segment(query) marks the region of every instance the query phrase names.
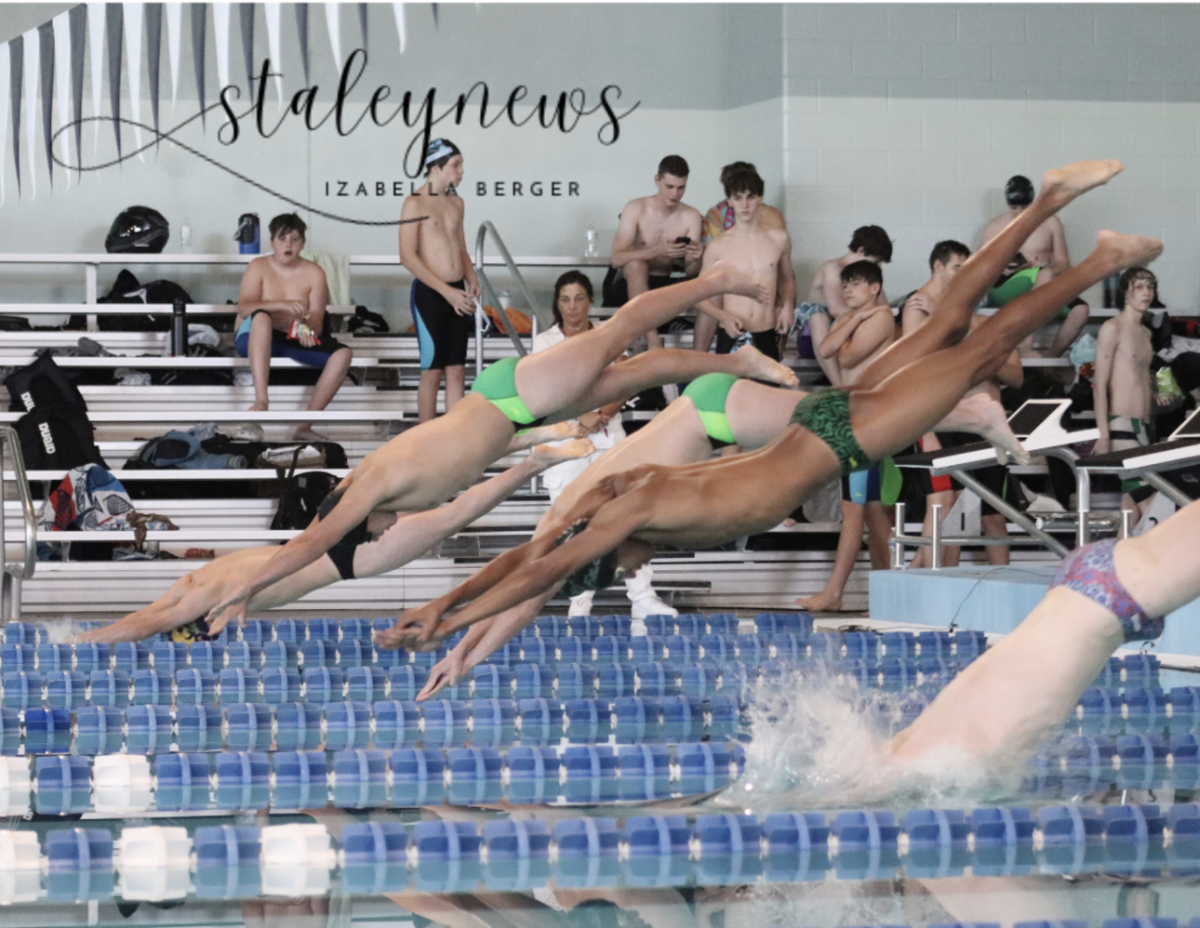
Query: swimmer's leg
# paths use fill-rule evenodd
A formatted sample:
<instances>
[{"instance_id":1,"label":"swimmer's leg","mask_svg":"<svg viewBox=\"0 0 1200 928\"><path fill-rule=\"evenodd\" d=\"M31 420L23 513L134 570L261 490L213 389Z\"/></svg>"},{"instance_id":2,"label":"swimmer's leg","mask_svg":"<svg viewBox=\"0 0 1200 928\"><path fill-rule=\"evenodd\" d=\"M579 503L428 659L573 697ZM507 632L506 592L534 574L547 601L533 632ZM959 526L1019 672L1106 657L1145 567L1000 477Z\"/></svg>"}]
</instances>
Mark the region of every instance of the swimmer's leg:
<instances>
[{"instance_id":1,"label":"swimmer's leg","mask_svg":"<svg viewBox=\"0 0 1200 928\"><path fill-rule=\"evenodd\" d=\"M352 351L348 348L341 348L329 356L316 384L306 409L310 411L320 411L325 409L342 385L349 371L352 359ZM312 423L301 423L295 430L294 437L301 440L322 440L323 436L313 430Z\"/></svg>"},{"instance_id":2,"label":"swimmer's leg","mask_svg":"<svg viewBox=\"0 0 1200 928\"><path fill-rule=\"evenodd\" d=\"M767 357L752 347L748 346L730 354L709 354L680 349L662 349L641 354L628 360L605 368L583 394L575 402L561 408L554 417L573 418L604 405L631 397L650 387L680 381L690 381L701 375L714 372L731 374L735 376L763 380L789 387L797 385L798 381L793 371L785 365Z\"/></svg>"},{"instance_id":3,"label":"swimmer's leg","mask_svg":"<svg viewBox=\"0 0 1200 928\"><path fill-rule=\"evenodd\" d=\"M1196 565L1195 551L1200 544L1200 501L1191 503L1145 534L1118 542L1114 552L1114 562L1119 578L1133 597L1151 617L1164 616L1200 596L1200 572Z\"/></svg>"},{"instance_id":4,"label":"swimmer's leg","mask_svg":"<svg viewBox=\"0 0 1200 928\"><path fill-rule=\"evenodd\" d=\"M255 394L255 401L250 411L267 411L269 407L268 387L273 334L272 318L267 311L256 311L252 316L247 347L247 356L249 360Z\"/></svg>"},{"instance_id":5,"label":"swimmer's leg","mask_svg":"<svg viewBox=\"0 0 1200 928\"><path fill-rule=\"evenodd\" d=\"M1088 321L1090 312L1090 308L1085 302L1071 308L1067 316L1055 335L1047 355L1052 358L1059 358L1070 349Z\"/></svg>"},{"instance_id":6,"label":"swimmer's leg","mask_svg":"<svg viewBox=\"0 0 1200 928\"><path fill-rule=\"evenodd\" d=\"M892 453L916 440L945 417L969 389L998 371L1019 342L1053 316L1059 308L1085 288L1126 267L1150 262L1161 253L1162 244L1156 240L1104 231L1098 234L1098 247L1079 265L1011 302L975 329L959 344L937 352L900 370L874 389L851 392L851 405L854 433L864 451L873 459ZM936 313L913 337L918 337L937 317Z\"/></svg>"},{"instance_id":7,"label":"swimmer's leg","mask_svg":"<svg viewBox=\"0 0 1200 928\"><path fill-rule=\"evenodd\" d=\"M622 270L627 286L627 293L630 301L644 293L649 292L649 265L645 260L635 259L626 264ZM645 332L649 349L662 348L662 342L656 328Z\"/></svg>"},{"instance_id":8,"label":"swimmer's leg","mask_svg":"<svg viewBox=\"0 0 1200 928\"><path fill-rule=\"evenodd\" d=\"M1034 201L993 239L986 243L963 264L925 324L887 349L865 369L857 384L860 389L869 390L904 366L957 342L965 336L972 316L980 300L1027 238L1047 219L1086 191L1106 183L1122 169L1119 161L1084 161L1046 172L1041 189ZM1057 281L1059 277L1036 289L1043 292ZM1072 293L1055 311L1080 292L1081 288Z\"/></svg>"},{"instance_id":9,"label":"swimmer's leg","mask_svg":"<svg viewBox=\"0 0 1200 928\"><path fill-rule=\"evenodd\" d=\"M704 313L697 313L693 333L693 339L692 350L707 353L710 349L716 333L717 323L716 319Z\"/></svg>"},{"instance_id":10,"label":"swimmer's leg","mask_svg":"<svg viewBox=\"0 0 1200 928\"><path fill-rule=\"evenodd\" d=\"M644 293L623 306L608 322L557 344L552 349L522 358L515 368L514 376L519 395L534 416L550 415L574 403L584 395L601 373L641 335L672 319L685 309L703 300L725 293L736 293L765 300L765 287L749 275L724 262L717 262L710 271L698 278Z\"/></svg>"}]
</instances>

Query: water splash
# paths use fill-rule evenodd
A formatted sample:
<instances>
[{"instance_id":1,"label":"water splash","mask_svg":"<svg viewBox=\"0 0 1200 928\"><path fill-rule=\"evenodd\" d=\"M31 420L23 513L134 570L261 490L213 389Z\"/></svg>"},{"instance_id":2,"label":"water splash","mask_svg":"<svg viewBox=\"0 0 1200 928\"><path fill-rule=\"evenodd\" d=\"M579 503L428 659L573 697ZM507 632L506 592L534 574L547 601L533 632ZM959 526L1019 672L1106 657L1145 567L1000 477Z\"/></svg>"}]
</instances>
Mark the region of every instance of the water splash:
<instances>
[{"instance_id":1,"label":"water splash","mask_svg":"<svg viewBox=\"0 0 1200 928\"><path fill-rule=\"evenodd\" d=\"M761 812L776 809L828 809L869 806L907 808L970 804L1015 795L1020 777L1001 776L951 748L916 765L900 766L889 753L888 742L925 704L924 697L911 691L895 693L864 689L826 670L803 669L770 681L760 681L750 695L748 713L753 737L746 749L746 769L739 781L717 799L718 805Z\"/></svg>"}]
</instances>

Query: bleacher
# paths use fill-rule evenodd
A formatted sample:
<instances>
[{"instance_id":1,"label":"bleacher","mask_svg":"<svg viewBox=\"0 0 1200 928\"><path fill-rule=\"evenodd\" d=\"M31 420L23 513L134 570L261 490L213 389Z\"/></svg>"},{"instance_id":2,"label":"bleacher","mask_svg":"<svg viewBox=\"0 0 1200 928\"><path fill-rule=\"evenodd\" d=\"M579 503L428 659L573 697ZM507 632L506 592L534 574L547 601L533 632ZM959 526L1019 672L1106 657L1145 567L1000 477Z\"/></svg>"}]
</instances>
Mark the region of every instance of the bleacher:
<instances>
[{"instance_id":1,"label":"bleacher","mask_svg":"<svg viewBox=\"0 0 1200 928\"><path fill-rule=\"evenodd\" d=\"M252 386L128 385L97 383L96 371L245 370L245 358L176 357L170 331L111 331L97 323L100 316L151 315L168 318L181 307L96 303L101 268L127 265L240 265L249 259L239 255L13 255L0 257L0 263L61 264L84 269L84 303L11 303L0 305L0 315L25 316L37 324L74 314L88 319L88 331L19 331L0 334L0 367L17 368L30 364L40 348L74 348L82 335L99 343L114 357L56 357L61 368L90 374L80 389L88 405L100 452L117 477L132 487L143 481L169 481L196 485L194 498L137 499L137 509L169 516L180 531L149 532L146 540L159 542L179 560L119 562L41 562L32 578L19 582L20 608L35 614L57 611L119 613L144 605L201 562L182 557L191 548L215 550L218 555L240 546L278 543L297 534L268 529L276 508L276 470L125 470L122 465L151 437L204 422L260 424L266 441L288 441L295 424L305 421L346 448L350 468L391 437L415 423L419 354L416 337L401 333L336 335L354 351L352 375L323 413L304 411L311 387L272 384L270 412L247 412L254 399ZM528 537L549 503L536 481L425 558L387 575L312 593L297 608L318 610L339 606L392 609L436 596L465 579L486 558ZM794 598L820 589L831 551L770 552L681 555L663 562L657 587L667 599L715 594L714 606L753 605L778 596ZM9 562L19 557L12 541L22 537L22 506L11 491L11 462L4 475L10 489L4 510ZM502 336L477 339L468 356L483 365L517 353L513 344ZM604 259L520 258L519 267L555 267L606 263ZM35 511L61 473L30 471ZM351 265L404 274L391 256L351 257ZM191 316L235 313L230 304L193 304L183 307L183 326ZM133 532L72 533L71 541L131 542ZM819 372L814 361L791 360L808 380ZM666 336L667 345L690 347L690 333ZM798 526L794 531L837 532L836 524ZM300 367L289 359L272 359L272 370ZM354 313L353 306L330 306L333 318ZM15 423L21 412L0 412L0 423ZM865 600L864 582L853 584L850 595ZM489 475L515 462L515 457L496 462ZM258 498L244 498L247 484L258 488ZM43 532L38 540L62 540ZM648 413L629 414L644 422Z\"/></svg>"},{"instance_id":2,"label":"bleacher","mask_svg":"<svg viewBox=\"0 0 1200 928\"><path fill-rule=\"evenodd\" d=\"M350 468L393 435L416 422L417 339L402 333L337 335L354 353L352 376L323 413L305 412L310 387L281 384L271 386L271 412L251 413L253 386L204 386L88 384L81 386L104 458L122 481L132 484L147 480L196 483L198 499L139 499L138 509L168 515L181 531L149 534L175 555L197 547L223 553L235 547L280 542L296 533L268 530L275 508L276 470L167 471L122 469L144 440L174 428L187 428L202 422L260 424L268 441L287 441L296 422L308 421L347 450ZM178 307L95 303L100 268L118 265L240 265L249 259L240 255L7 255L0 263L64 264L83 268L85 303L13 303L0 305L0 313L40 320L74 314L88 318L88 331L19 331L0 334L0 367L16 368L29 364L38 349L74 347L82 335L99 342L114 357L57 357L58 365L68 371L245 370L245 358L174 356L170 331L100 331L96 321L102 315L157 314L169 317ZM807 550L745 550L666 554L656 562L660 588L684 602L702 594L704 604L724 608L770 605L819 591L828 572L837 523L801 524L775 532L828 536L795 546ZM391 608L439 594L475 570L480 560L526 538L547 507L546 498L535 481L430 556L386 576L313 593L299 607L318 609L349 601L361 608ZM62 603L78 610L124 611L151 600L199 562L184 560L125 563L68 562L40 564L36 576L22 584L23 607L38 613ZM484 365L517 352L504 336L480 338L472 356ZM515 258L518 267L554 267L606 264L605 259L540 258ZM5 532L8 539L21 537L21 504L12 498L5 502ZM857 572L847 588L846 607L866 606L866 579ZM399 267L390 256L355 256L351 265L391 271ZM60 474L32 471L36 507ZM193 304L183 308L184 316L234 313L229 304ZM806 384L821 374L815 360L787 358ZM249 481L262 489L259 499L220 490ZM1070 366L1066 360L1028 359L1026 367L1051 370ZM133 533L97 533L71 540L129 541ZM664 336L667 346L690 347L690 331ZM1023 477L1041 477L1046 469L1037 463L1019 469ZM273 370L300 367L290 359L272 359ZM330 306L333 318L353 313L352 306ZM1017 559L1045 560L1044 552L1017 553ZM0 423L14 423L20 412L0 412ZM645 412L626 414L630 420L646 420ZM496 462L493 474L516 458ZM486 258L484 265L502 264L499 258Z\"/></svg>"}]
</instances>

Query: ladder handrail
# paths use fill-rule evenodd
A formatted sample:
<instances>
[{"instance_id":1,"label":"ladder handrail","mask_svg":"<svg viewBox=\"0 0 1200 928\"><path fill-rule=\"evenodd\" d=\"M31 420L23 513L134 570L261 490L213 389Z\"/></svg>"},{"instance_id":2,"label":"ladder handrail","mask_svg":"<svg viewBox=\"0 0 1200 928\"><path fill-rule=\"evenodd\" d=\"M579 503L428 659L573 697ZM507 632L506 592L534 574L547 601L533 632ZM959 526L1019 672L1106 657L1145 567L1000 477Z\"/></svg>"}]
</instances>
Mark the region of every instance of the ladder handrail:
<instances>
[{"instance_id":1,"label":"ladder handrail","mask_svg":"<svg viewBox=\"0 0 1200 928\"><path fill-rule=\"evenodd\" d=\"M25 541L25 563L9 565L5 560L3 519L0 519L0 561L5 571L20 579L28 579L33 577L37 562L37 523L18 434L12 426L0 425L0 475L3 471L5 445L10 449L13 461L13 470L22 506ZM0 478L0 502L3 502L3 482Z\"/></svg>"},{"instance_id":2,"label":"ladder handrail","mask_svg":"<svg viewBox=\"0 0 1200 928\"><path fill-rule=\"evenodd\" d=\"M481 223L476 237L475 260L476 273L480 281L481 291L486 287L488 293L482 295L490 297L491 305L497 306L497 315L506 333L516 348L520 357L524 357L528 353L499 302L484 271L484 248L487 236L490 234L509 272L516 280L518 286L531 312L536 320L540 306L521 273L518 266L503 241L492 222L486 220ZM477 316L476 366L477 374L482 368L482 348L479 338L482 320L480 312Z\"/></svg>"}]
</instances>

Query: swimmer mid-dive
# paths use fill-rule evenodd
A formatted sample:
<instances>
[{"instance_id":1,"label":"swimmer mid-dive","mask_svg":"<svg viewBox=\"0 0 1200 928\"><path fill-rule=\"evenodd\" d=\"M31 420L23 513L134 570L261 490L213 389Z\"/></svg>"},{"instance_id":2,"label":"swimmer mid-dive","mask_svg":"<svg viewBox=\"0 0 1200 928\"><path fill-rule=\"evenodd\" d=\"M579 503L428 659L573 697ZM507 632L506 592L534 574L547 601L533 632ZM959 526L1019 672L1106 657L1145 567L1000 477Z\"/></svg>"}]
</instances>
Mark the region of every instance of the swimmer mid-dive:
<instances>
[{"instance_id":1,"label":"swimmer mid-dive","mask_svg":"<svg viewBox=\"0 0 1200 928\"><path fill-rule=\"evenodd\" d=\"M746 451L757 450L777 438L788 426L796 406L807 394L797 391L785 391L715 372L693 380L682 396L640 430L602 456L563 492L540 521L531 542L503 553L462 584L421 609L439 617L460 603L477 597L521 565L550 551L573 522L572 512L579 500L604 479L644 465L681 466L710 460L713 451L734 445ZM542 605L558 591L556 586L490 620L474 625L448 656L434 666L420 698L426 698L475 667L537 615ZM1011 456L1020 457L1025 454L1009 429L1002 406L988 396L976 395L963 399L945 419L947 426L977 432ZM377 635L378 643L392 647L402 633L395 628ZM417 610L407 616L415 619Z\"/></svg>"},{"instance_id":2,"label":"swimmer mid-dive","mask_svg":"<svg viewBox=\"0 0 1200 928\"><path fill-rule=\"evenodd\" d=\"M1074 550L1062 561L1044 598L1015 630L962 670L910 727L893 738L886 759L914 771L934 773L952 758L972 763L953 765L959 769L985 769L990 776L1002 777L1017 772L1047 737L1058 730L1116 649L1129 643L1158 638L1164 630L1164 616L1200 596L1200 571L1194 554L1200 543L1200 502L1193 502L1142 536L1097 542Z\"/></svg>"},{"instance_id":3,"label":"swimmer mid-dive","mask_svg":"<svg viewBox=\"0 0 1200 928\"><path fill-rule=\"evenodd\" d=\"M336 505L252 572L209 612L208 625L216 634L232 619L244 619L247 601L258 592L314 562L376 510L413 512L436 507L478 478L486 467L505 453L519 429L572 418L654 386L691 379L714 370L795 387L797 379L789 368L747 347L731 355L705 355L687 350L663 349L613 364L639 335L670 320L682 310L718 294L764 295L762 285L732 266L719 264L700 278L642 294L617 311L607 323L531 356L504 359L489 366L476 378L470 394L441 417L409 429L366 457L339 485Z\"/></svg>"},{"instance_id":4,"label":"swimmer mid-dive","mask_svg":"<svg viewBox=\"0 0 1200 928\"><path fill-rule=\"evenodd\" d=\"M1163 249L1157 240L1101 231L1096 249L1085 261L1038 289L1016 299L971 332L970 325L976 303L1033 227L1086 191L1107 182L1122 169L1119 161L1081 162L1046 174L1041 194L1003 232L966 261L926 324L882 353L851 392L835 389L809 395L796 405L789 426L779 438L757 452L680 468L641 467L607 478L580 499L570 515L573 526L561 545L526 563L457 614L446 619L426 609L402 616L387 643L428 642L523 602L571 578L571 583L598 584L638 567L653 556L655 545L702 549L770 529L826 482L907 446L942 420L971 387L995 373L1020 341L1043 324L1067 299L1121 268L1153 260Z\"/></svg>"},{"instance_id":5,"label":"swimmer mid-dive","mask_svg":"<svg viewBox=\"0 0 1200 928\"><path fill-rule=\"evenodd\" d=\"M717 801L739 807L801 801L835 805L886 802L897 797L961 791L977 796L1010 796L1028 770L1028 761L1048 741L1054 738L1116 649L1162 635L1165 616L1200 596L1200 574L1194 553L1200 541L1200 502L1192 503L1145 534L1123 540L1109 539L1076 549L1061 562L1044 598L1014 630L964 668L910 725L887 741L881 741L870 709L862 714L860 701L808 686L802 704L765 692L755 716L785 719L782 730L771 731L772 721L754 732L756 743L771 746L748 764L748 776Z\"/></svg>"},{"instance_id":6,"label":"swimmer mid-dive","mask_svg":"<svg viewBox=\"0 0 1200 928\"><path fill-rule=\"evenodd\" d=\"M579 439L557 446L535 446L523 460L498 475L473 486L442 507L415 513L373 512L305 570L269 586L251 599L248 607L257 612L293 602L308 593L339 581L376 576L420 558L439 542L464 529L548 467L592 453L592 442ZM259 569L280 549L274 545L240 550L221 557L180 578L157 601L106 626L79 635L74 641L111 643L140 640L170 630L178 641L205 640L214 637L205 617L250 571ZM540 434L555 431L567 432L566 424L534 430ZM321 506L321 513L328 512L334 503L335 489Z\"/></svg>"}]
</instances>

